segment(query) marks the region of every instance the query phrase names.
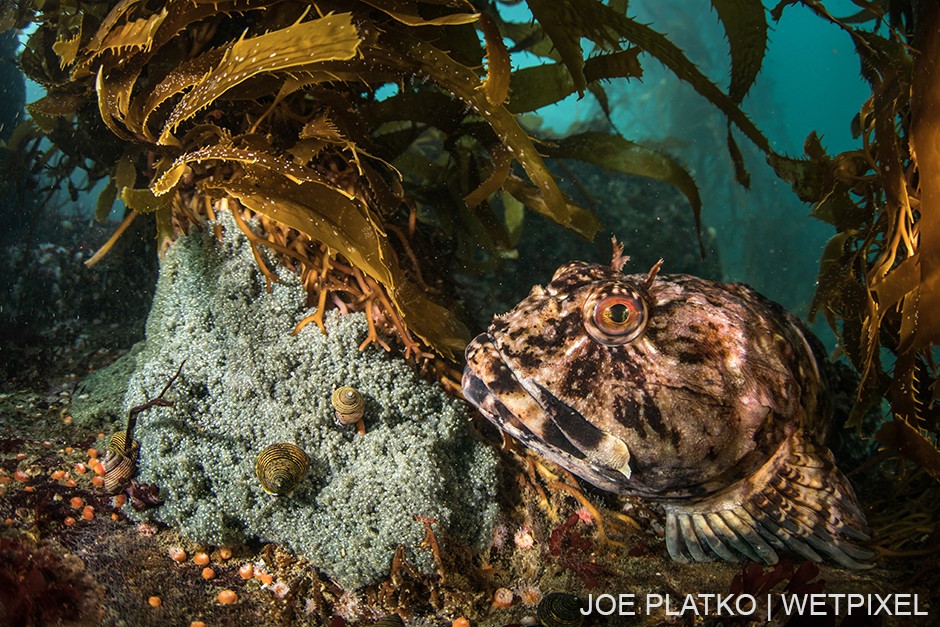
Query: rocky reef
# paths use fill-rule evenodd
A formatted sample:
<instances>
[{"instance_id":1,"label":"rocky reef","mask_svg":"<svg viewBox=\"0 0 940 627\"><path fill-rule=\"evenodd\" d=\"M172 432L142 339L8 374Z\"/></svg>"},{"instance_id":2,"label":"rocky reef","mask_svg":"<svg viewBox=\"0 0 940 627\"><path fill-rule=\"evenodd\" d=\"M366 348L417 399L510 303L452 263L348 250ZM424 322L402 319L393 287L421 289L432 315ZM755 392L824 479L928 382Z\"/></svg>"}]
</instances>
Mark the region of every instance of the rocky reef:
<instances>
[{"instance_id":1,"label":"rocky reef","mask_svg":"<svg viewBox=\"0 0 940 627\"><path fill-rule=\"evenodd\" d=\"M182 373L167 394L174 406L154 408L140 415L135 437L140 443L140 481L157 484L166 503L147 514L172 525L196 541L213 544L239 542L251 538L282 544L302 553L347 588L364 585L387 573L396 546L404 543L410 559L430 566L430 554L413 548L424 538L425 528L414 516L434 518L441 529L477 547L488 539L495 517L496 457L472 436L465 408L435 385L420 379L408 364L373 347L358 349L368 330L364 314L327 315L327 336L310 324L295 336L289 332L304 315L306 295L295 277L284 270L268 292L247 240L227 214L222 214L223 239L195 232L176 241L164 258L142 349L131 354L135 364L119 416L156 394L183 362ZM255 475L255 459L266 445L290 441L309 455L309 471L288 497L266 494ZM365 434L336 425L331 404L332 390L345 385L358 389L365 396Z\"/></svg>"}]
</instances>

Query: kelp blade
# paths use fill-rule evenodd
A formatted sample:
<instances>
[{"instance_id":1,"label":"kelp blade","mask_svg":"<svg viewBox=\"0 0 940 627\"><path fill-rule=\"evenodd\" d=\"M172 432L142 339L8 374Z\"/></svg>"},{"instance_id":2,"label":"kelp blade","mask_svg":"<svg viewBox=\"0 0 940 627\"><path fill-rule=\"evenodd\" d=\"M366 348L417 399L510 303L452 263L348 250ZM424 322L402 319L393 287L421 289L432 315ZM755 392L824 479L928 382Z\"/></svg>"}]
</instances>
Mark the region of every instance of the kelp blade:
<instances>
[{"instance_id":1,"label":"kelp blade","mask_svg":"<svg viewBox=\"0 0 940 627\"><path fill-rule=\"evenodd\" d=\"M469 332L448 310L432 302L407 280L397 263L395 255L387 239L376 230L376 226L365 209L332 187L313 182L293 183L273 172L259 168L248 168L251 176L217 185L253 211L305 234L339 252L386 288L393 303L410 330L444 356L450 359L464 347L469 338Z\"/></svg>"},{"instance_id":2,"label":"kelp blade","mask_svg":"<svg viewBox=\"0 0 940 627\"><path fill-rule=\"evenodd\" d=\"M329 60L348 60L355 56L360 42L360 38L349 13L342 13L300 23L253 38L239 40L225 54L221 63L204 77L175 107L168 120L160 139L160 143L171 143L170 136L181 123L218 98L231 88L259 74L282 71L301 66Z\"/></svg>"},{"instance_id":3,"label":"kelp blade","mask_svg":"<svg viewBox=\"0 0 940 627\"><path fill-rule=\"evenodd\" d=\"M671 184L685 195L692 207L701 252L704 257L704 247L701 240L701 201L698 189L691 175L686 169L668 156L630 141L620 136L599 132L587 132L562 139L549 151L552 156L559 158L573 158L600 166L610 170L657 179Z\"/></svg>"}]
</instances>

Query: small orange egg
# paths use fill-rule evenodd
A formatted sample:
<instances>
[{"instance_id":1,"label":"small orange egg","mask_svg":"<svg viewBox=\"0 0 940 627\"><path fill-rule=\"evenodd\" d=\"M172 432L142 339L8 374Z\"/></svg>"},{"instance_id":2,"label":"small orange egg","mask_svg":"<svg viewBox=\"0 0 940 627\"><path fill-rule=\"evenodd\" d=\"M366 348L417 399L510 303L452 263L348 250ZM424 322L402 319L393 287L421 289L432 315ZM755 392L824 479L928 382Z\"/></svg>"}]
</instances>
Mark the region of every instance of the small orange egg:
<instances>
[{"instance_id":1,"label":"small orange egg","mask_svg":"<svg viewBox=\"0 0 940 627\"><path fill-rule=\"evenodd\" d=\"M23 491L28 493L32 493L35 491L35 487L33 486L25 486L23 489Z\"/></svg>"},{"instance_id":2,"label":"small orange egg","mask_svg":"<svg viewBox=\"0 0 940 627\"><path fill-rule=\"evenodd\" d=\"M87 454L90 459L94 459L98 457L98 452L95 448L90 448L87 450Z\"/></svg>"},{"instance_id":3,"label":"small orange egg","mask_svg":"<svg viewBox=\"0 0 940 627\"><path fill-rule=\"evenodd\" d=\"M64 452L67 454L71 454L72 453L74 449L72 447L68 446L64 448Z\"/></svg>"},{"instance_id":4,"label":"small orange egg","mask_svg":"<svg viewBox=\"0 0 940 627\"><path fill-rule=\"evenodd\" d=\"M86 520L92 520L94 517L94 509L91 505L86 505L83 509L82 514L82 518Z\"/></svg>"},{"instance_id":5,"label":"small orange egg","mask_svg":"<svg viewBox=\"0 0 940 627\"><path fill-rule=\"evenodd\" d=\"M169 556L175 561L179 563L183 563L187 558L187 554L185 550L179 547L169 547L168 552Z\"/></svg>"},{"instance_id":6,"label":"small orange egg","mask_svg":"<svg viewBox=\"0 0 940 627\"><path fill-rule=\"evenodd\" d=\"M68 487L76 487L77 483L72 479L68 479L67 481L66 479L65 485Z\"/></svg>"},{"instance_id":7,"label":"small orange egg","mask_svg":"<svg viewBox=\"0 0 940 627\"><path fill-rule=\"evenodd\" d=\"M249 580L253 578L253 567L251 563L247 563L238 568L238 572L241 577L246 580Z\"/></svg>"},{"instance_id":8,"label":"small orange egg","mask_svg":"<svg viewBox=\"0 0 940 627\"><path fill-rule=\"evenodd\" d=\"M232 554L231 549L223 547L219 549L219 558L222 560L227 560L231 558Z\"/></svg>"},{"instance_id":9,"label":"small orange egg","mask_svg":"<svg viewBox=\"0 0 940 627\"><path fill-rule=\"evenodd\" d=\"M84 503L82 498L75 496L70 499L70 504L73 509L80 509Z\"/></svg>"},{"instance_id":10,"label":"small orange egg","mask_svg":"<svg viewBox=\"0 0 940 627\"><path fill-rule=\"evenodd\" d=\"M126 495L122 493L117 495L113 497L113 502L115 507L122 507L126 503L127 499Z\"/></svg>"},{"instance_id":11,"label":"small orange egg","mask_svg":"<svg viewBox=\"0 0 940 627\"><path fill-rule=\"evenodd\" d=\"M148 602L152 607L156 608L161 606L162 602L160 597L158 596L153 596L149 597Z\"/></svg>"},{"instance_id":12,"label":"small orange egg","mask_svg":"<svg viewBox=\"0 0 940 627\"><path fill-rule=\"evenodd\" d=\"M227 589L220 592L217 597L220 604L226 605L233 604L237 602L238 598L237 594L233 590Z\"/></svg>"},{"instance_id":13,"label":"small orange egg","mask_svg":"<svg viewBox=\"0 0 940 627\"><path fill-rule=\"evenodd\" d=\"M11 480L10 476L4 475L0 475L0 484L4 484L9 483Z\"/></svg>"},{"instance_id":14,"label":"small orange egg","mask_svg":"<svg viewBox=\"0 0 940 627\"><path fill-rule=\"evenodd\" d=\"M96 460L96 462L91 467L95 474L102 477L105 473L105 469L102 463Z\"/></svg>"},{"instance_id":15,"label":"small orange egg","mask_svg":"<svg viewBox=\"0 0 940 627\"><path fill-rule=\"evenodd\" d=\"M55 470L57 471L53 471L51 475L52 479L57 481L61 480L65 478L65 471L61 470Z\"/></svg>"},{"instance_id":16,"label":"small orange egg","mask_svg":"<svg viewBox=\"0 0 940 627\"><path fill-rule=\"evenodd\" d=\"M452 627L470 627L470 623L468 619L463 617L459 617L452 622Z\"/></svg>"},{"instance_id":17,"label":"small orange egg","mask_svg":"<svg viewBox=\"0 0 940 627\"><path fill-rule=\"evenodd\" d=\"M7 526L11 526L15 523L14 522L12 518L6 518L5 521L4 521Z\"/></svg>"},{"instance_id":18,"label":"small orange egg","mask_svg":"<svg viewBox=\"0 0 940 627\"><path fill-rule=\"evenodd\" d=\"M92 484L96 487L103 487L104 483L104 481L103 477L95 475L92 479Z\"/></svg>"},{"instance_id":19,"label":"small orange egg","mask_svg":"<svg viewBox=\"0 0 940 627\"><path fill-rule=\"evenodd\" d=\"M269 574L265 573L257 576L258 579L265 585L271 585L273 582L273 576Z\"/></svg>"},{"instance_id":20,"label":"small orange egg","mask_svg":"<svg viewBox=\"0 0 940 627\"><path fill-rule=\"evenodd\" d=\"M208 554L201 552L196 554L193 558L193 562L197 565L204 566L208 564L210 560Z\"/></svg>"},{"instance_id":21,"label":"small orange egg","mask_svg":"<svg viewBox=\"0 0 940 627\"><path fill-rule=\"evenodd\" d=\"M118 521L120 517L119 517L117 513L112 513L111 515L111 519L114 521Z\"/></svg>"},{"instance_id":22,"label":"small orange egg","mask_svg":"<svg viewBox=\"0 0 940 627\"><path fill-rule=\"evenodd\" d=\"M76 520L72 517L66 517L63 522L67 526L71 526L75 524Z\"/></svg>"},{"instance_id":23,"label":"small orange egg","mask_svg":"<svg viewBox=\"0 0 940 627\"><path fill-rule=\"evenodd\" d=\"M71 416L66 416L63 420L63 422L67 425L72 424L73 420L73 417ZM69 451L67 450L67 452L71 452Z\"/></svg>"},{"instance_id":24,"label":"small orange egg","mask_svg":"<svg viewBox=\"0 0 940 627\"><path fill-rule=\"evenodd\" d=\"M79 473L80 474L85 474L87 471L87 467L82 463L76 463L75 466L75 471Z\"/></svg>"},{"instance_id":25,"label":"small orange egg","mask_svg":"<svg viewBox=\"0 0 940 627\"><path fill-rule=\"evenodd\" d=\"M26 473L20 470L16 470L13 476L15 480L24 483L30 482L30 476Z\"/></svg>"},{"instance_id":26,"label":"small orange egg","mask_svg":"<svg viewBox=\"0 0 940 627\"><path fill-rule=\"evenodd\" d=\"M201 621L192 621L190 625L190 627L206 627L206 623L205 623Z\"/></svg>"},{"instance_id":27,"label":"small orange egg","mask_svg":"<svg viewBox=\"0 0 940 627\"><path fill-rule=\"evenodd\" d=\"M215 573L213 569L209 567L207 567L202 570L201 574L204 579L209 580L213 579L215 577Z\"/></svg>"}]
</instances>

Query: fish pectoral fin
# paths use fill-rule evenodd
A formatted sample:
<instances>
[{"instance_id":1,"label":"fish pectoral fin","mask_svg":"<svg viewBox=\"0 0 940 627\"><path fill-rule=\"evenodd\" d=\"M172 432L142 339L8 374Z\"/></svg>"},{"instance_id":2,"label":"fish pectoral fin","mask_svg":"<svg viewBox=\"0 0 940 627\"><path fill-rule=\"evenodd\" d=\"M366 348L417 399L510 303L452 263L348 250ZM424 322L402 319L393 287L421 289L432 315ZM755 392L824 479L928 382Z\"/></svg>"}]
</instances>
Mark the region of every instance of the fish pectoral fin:
<instances>
[{"instance_id":1,"label":"fish pectoral fin","mask_svg":"<svg viewBox=\"0 0 940 627\"><path fill-rule=\"evenodd\" d=\"M592 450L584 451L587 458L591 461L598 464L621 473L628 480L631 476L632 472L629 464L631 457L629 449L625 442L614 436L603 434L600 440Z\"/></svg>"},{"instance_id":2,"label":"fish pectoral fin","mask_svg":"<svg viewBox=\"0 0 940 627\"><path fill-rule=\"evenodd\" d=\"M858 543L869 539L868 526L849 482L836 467L829 450L808 440L800 430L788 437L774 456L752 476L741 480L729 487L692 504L666 504L666 544L671 557L677 561L709 561L717 557L730 561L738 561L742 558L771 565L778 561L777 551L788 551L817 562L827 558L846 568L858 569L872 567L866 561L875 555Z\"/></svg>"}]
</instances>

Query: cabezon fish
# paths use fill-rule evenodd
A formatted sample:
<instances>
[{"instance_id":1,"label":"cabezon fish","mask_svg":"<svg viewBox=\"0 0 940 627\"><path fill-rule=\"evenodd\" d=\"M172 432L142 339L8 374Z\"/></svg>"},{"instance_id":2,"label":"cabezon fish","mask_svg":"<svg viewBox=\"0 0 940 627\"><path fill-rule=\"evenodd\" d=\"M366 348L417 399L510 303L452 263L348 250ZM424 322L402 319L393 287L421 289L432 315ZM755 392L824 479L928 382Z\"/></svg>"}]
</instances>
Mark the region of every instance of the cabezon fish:
<instances>
[{"instance_id":1,"label":"cabezon fish","mask_svg":"<svg viewBox=\"0 0 940 627\"><path fill-rule=\"evenodd\" d=\"M798 319L743 284L722 284L686 275L658 275L659 263L648 274L624 274L621 250L616 244L612 266L576 262L560 267L546 287L537 286L511 312L496 316L490 327L467 346L463 393L491 422L529 448L599 488L652 501L665 513L667 550L676 561L750 560L771 564L778 560L778 551L792 552L817 562L826 557L845 567L861 568L873 554L858 544L869 539L867 524L851 486L823 444L832 412L821 345Z\"/></svg>"}]
</instances>

